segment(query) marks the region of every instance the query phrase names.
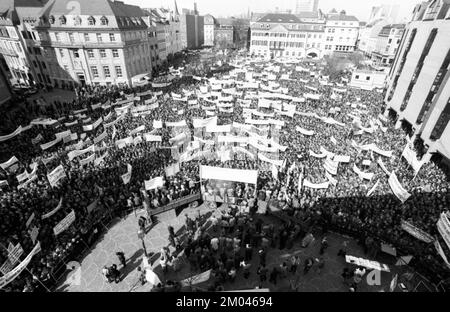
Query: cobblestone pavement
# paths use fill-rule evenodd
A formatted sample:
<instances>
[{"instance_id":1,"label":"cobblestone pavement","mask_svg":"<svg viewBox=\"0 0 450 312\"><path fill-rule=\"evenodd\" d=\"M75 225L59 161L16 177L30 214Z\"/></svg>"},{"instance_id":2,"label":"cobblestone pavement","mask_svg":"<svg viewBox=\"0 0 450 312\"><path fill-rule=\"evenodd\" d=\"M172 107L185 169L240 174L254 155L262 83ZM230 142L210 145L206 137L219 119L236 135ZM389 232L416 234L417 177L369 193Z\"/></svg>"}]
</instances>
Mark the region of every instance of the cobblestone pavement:
<instances>
[{"instance_id":1,"label":"cobblestone pavement","mask_svg":"<svg viewBox=\"0 0 450 312\"><path fill-rule=\"evenodd\" d=\"M142 286L138 283L139 273L136 268L141 265L143 253L142 244L137 237L137 223L139 215L146 215L143 210L136 213L132 213L124 219L117 222L101 237L81 263L81 285L75 285L67 280L58 287L57 291L82 292L112 292L149 291L150 284ZM306 292L339 292L348 291L348 287L343 283L341 275L343 269L346 265L344 258L337 256L337 252L344 241L349 241L349 254L359 257L365 257L361 247L351 238L329 232L327 236L329 246L324 255L325 266L319 273L315 265L305 276L303 272L303 263L307 257L318 258L321 237L317 237L307 248L302 248L298 240L290 250L270 249L267 255L267 267L270 271L273 266L278 266L284 261L288 261L292 255L300 255L301 263L295 276L291 272L285 277L279 277L276 285L267 281L261 286L272 291L292 291L291 285L297 285L297 291ZM148 230L145 239L146 250L155 254L151 258L154 270L161 280L181 280L199 273L190 271L188 262L184 263L178 272L169 271L166 275L161 270L158 259L161 248L168 244L168 226L172 225L178 235L184 231L185 212L191 217L197 214L212 213L208 207L203 205L198 208L185 209L177 218L174 211L170 211L158 216L158 222ZM224 285L225 290L251 289L259 285L259 277L255 274L260 261L255 251L252 261L251 276L245 280L239 270L234 283L228 282ZM369 286L364 278L358 286L358 291L388 291L389 285L397 268L387 263L391 269L390 273L381 272L381 286ZM101 271L104 265L111 265L115 262L121 272L121 281L117 283L109 283L104 280ZM114 252L118 251L124 251L127 261L127 266L122 268ZM280 222L273 218L264 217L265 222ZM208 283L197 286L206 288ZM210 283L214 280L210 278Z\"/></svg>"}]
</instances>

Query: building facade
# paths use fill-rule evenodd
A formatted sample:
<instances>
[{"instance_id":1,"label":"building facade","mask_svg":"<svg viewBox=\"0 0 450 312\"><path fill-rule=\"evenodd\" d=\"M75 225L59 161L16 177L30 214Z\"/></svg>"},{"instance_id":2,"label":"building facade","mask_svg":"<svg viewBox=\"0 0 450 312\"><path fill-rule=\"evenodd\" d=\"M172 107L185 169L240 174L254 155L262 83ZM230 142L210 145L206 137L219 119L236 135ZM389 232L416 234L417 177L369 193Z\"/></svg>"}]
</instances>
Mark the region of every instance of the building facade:
<instances>
[{"instance_id":1,"label":"building facade","mask_svg":"<svg viewBox=\"0 0 450 312\"><path fill-rule=\"evenodd\" d=\"M297 58L302 57L323 57L322 43L324 34L325 22L317 12L314 19L307 15L302 20L302 15L284 14L267 14L251 25L251 32L250 53L256 55L269 58L274 57L293 57Z\"/></svg>"},{"instance_id":2,"label":"building facade","mask_svg":"<svg viewBox=\"0 0 450 312\"><path fill-rule=\"evenodd\" d=\"M314 12L318 11L318 6L319 0L296 0L295 5L295 12L296 14L300 14L302 12Z\"/></svg>"},{"instance_id":3,"label":"building facade","mask_svg":"<svg viewBox=\"0 0 450 312\"><path fill-rule=\"evenodd\" d=\"M4 60L0 54L0 105L4 104L6 102L11 99L12 94L8 76L7 72L6 63L6 61L4 66Z\"/></svg>"},{"instance_id":4,"label":"building facade","mask_svg":"<svg viewBox=\"0 0 450 312\"><path fill-rule=\"evenodd\" d=\"M32 0L26 2L22 2L11 0L5 0L0 2L0 52L4 58L11 74L11 84L32 85L38 84L42 85L51 85L47 64L43 56L43 52L40 47L35 45L37 38L37 32L33 29L38 21L37 16L44 5L40 1Z\"/></svg>"},{"instance_id":5,"label":"building facade","mask_svg":"<svg viewBox=\"0 0 450 312\"><path fill-rule=\"evenodd\" d=\"M215 28L217 24L216 20L212 15L208 14L204 16L204 46L210 47L215 45Z\"/></svg>"},{"instance_id":6,"label":"building facade","mask_svg":"<svg viewBox=\"0 0 450 312\"><path fill-rule=\"evenodd\" d=\"M359 21L355 16L347 15L345 11L342 11L338 14L328 14L326 20L325 29L325 33L323 43L324 54L330 54L334 52L354 52L356 49L358 39L359 29Z\"/></svg>"},{"instance_id":7,"label":"building facade","mask_svg":"<svg viewBox=\"0 0 450 312\"><path fill-rule=\"evenodd\" d=\"M382 28L380 32L377 37L375 48L371 54L372 64L376 66L390 66L392 65L397 51L402 37L404 32L405 24L391 24Z\"/></svg>"},{"instance_id":8,"label":"building facade","mask_svg":"<svg viewBox=\"0 0 450 312\"><path fill-rule=\"evenodd\" d=\"M204 45L204 17L199 15L196 9L193 11L183 9L183 13L180 17L180 20L182 48L193 49L198 49Z\"/></svg>"},{"instance_id":9,"label":"building facade","mask_svg":"<svg viewBox=\"0 0 450 312\"><path fill-rule=\"evenodd\" d=\"M89 84L93 85L130 84L132 77L147 73L151 73L152 69L150 48L148 36L148 28L143 19L144 13L139 7L125 4L119 1L97 0L77 0L80 4L79 10L71 11L67 10L70 0L50 0L42 10L39 16L39 23L35 28L38 32L39 37L38 44L45 50L44 54L50 67L50 77L55 86L71 86Z\"/></svg>"},{"instance_id":10,"label":"building facade","mask_svg":"<svg viewBox=\"0 0 450 312\"><path fill-rule=\"evenodd\" d=\"M414 10L411 22L407 24L403 38L388 78L388 86L385 101L387 108L385 115L391 114L398 117L396 126L405 123L411 126L413 139L420 137L427 152L424 157L427 161L434 152L445 157L444 159L450 159L450 70L450 42L449 38L450 30L450 0L435 0L417 5Z\"/></svg>"}]
</instances>

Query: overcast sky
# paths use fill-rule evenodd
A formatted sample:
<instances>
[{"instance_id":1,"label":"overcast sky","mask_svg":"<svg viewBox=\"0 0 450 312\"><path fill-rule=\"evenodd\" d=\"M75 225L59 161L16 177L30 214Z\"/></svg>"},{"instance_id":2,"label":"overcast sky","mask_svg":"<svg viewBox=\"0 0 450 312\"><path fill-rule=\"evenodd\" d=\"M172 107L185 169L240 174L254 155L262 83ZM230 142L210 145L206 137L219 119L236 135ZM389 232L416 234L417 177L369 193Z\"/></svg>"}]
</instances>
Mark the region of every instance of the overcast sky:
<instances>
[{"instance_id":1,"label":"overcast sky","mask_svg":"<svg viewBox=\"0 0 450 312\"><path fill-rule=\"evenodd\" d=\"M278 6L280 10L295 9L295 0L196 0L198 9L201 15L208 14L218 17L222 17L240 15L247 12L248 8L252 11L262 13L269 10L273 10ZM419 0L319 0L319 8L326 13L334 8L339 11L343 9L350 15L355 15L360 21L366 21L370 15L371 7L383 4L391 4L400 6L399 19L399 23L404 18L409 16L416 4L422 2ZM174 7L174 0L121 0L127 3L137 5L144 7ZM181 13L182 8L193 9L194 0L177 0L178 7Z\"/></svg>"}]
</instances>

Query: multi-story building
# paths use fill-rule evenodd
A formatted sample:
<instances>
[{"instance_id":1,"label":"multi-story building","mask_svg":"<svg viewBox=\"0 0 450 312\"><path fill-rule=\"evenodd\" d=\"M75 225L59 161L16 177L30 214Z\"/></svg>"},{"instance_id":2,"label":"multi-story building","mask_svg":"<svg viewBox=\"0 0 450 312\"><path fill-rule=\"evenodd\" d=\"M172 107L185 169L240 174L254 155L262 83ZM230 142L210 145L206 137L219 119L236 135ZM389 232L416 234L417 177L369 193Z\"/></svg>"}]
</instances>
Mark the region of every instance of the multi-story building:
<instances>
[{"instance_id":1,"label":"multi-story building","mask_svg":"<svg viewBox=\"0 0 450 312\"><path fill-rule=\"evenodd\" d=\"M398 15L400 7L399 5L391 5L383 4L383 5L372 7L371 13L369 18L368 23L371 23L377 20L385 20L389 23L395 23L397 20Z\"/></svg>"},{"instance_id":2,"label":"multi-story building","mask_svg":"<svg viewBox=\"0 0 450 312\"><path fill-rule=\"evenodd\" d=\"M366 25L360 29L359 34L358 45L358 49L364 53L368 58L372 58L372 53L377 49L377 45L379 41L379 35L384 27L395 23L396 22L399 10L399 5L382 5L380 6L372 7L371 14L368 21Z\"/></svg>"},{"instance_id":3,"label":"multi-story building","mask_svg":"<svg viewBox=\"0 0 450 312\"><path fill-rule=\"evenodd\" d=\"M386 116L390 114L397 117L397 128L402 124L409 125L412 133L412 139L420 138L426 151L423 160L428 161L434 153L441 155L448 161L450 157L450 57L450 2L446 0L434 0L417 5L413 12L412 20L406 25L405 32L393 65L388 77L388 86L385 99L386 107Z\"/></svg>"},{"instance_id":4,"label":"multi-story building","mask_svg":"<svg viewBox=\"0 0 450 312\"><path fill-rule=\"evenodd\" d=\"M378 35L376 45L374 50L371 55L372 59L373 65L380 66L388 66L392 65L394 59L403 34L405 25L403 24L391 24L382 28Z\"/></svg>"},{"instance_id":5,"label":"multi-story building","mask_svg":"<svg viewBox=\"0 0 450 312\"><path fill-rule=\"evenodd\" d=\"M0 1L0 52L3 56L9 68L12 78L12 84L21 84L32 85L38 83L42 85L51 84L47 65L43 56L43 50L34 44L37 38L37 33L33 28L38 21L37 17L43 5L40 1L32 0L26 2L22 2L10 0Z\"/></svg>"},{"instance_id":6,"label":"multi-story building","mask_svg":"<svg viewBox=\"0 0 450 312\"><path fill-rule=\"evenodd\" d=\"M250 19L248 18L232 18L235 34L235 46L239 48L244 48L248 49L249 40L250 24Z\"/></svg>"},{"instance_id":7,"label":"multi-story building","mask_svg":"<svg viewBox=\"0 0 450 312\"><path fill-rule=\"evenodd\" d=\"M234 26L233 24L233 20L231 19L220 18L219 20L218 18L218 24L215 29L215 41L216 45L222 48L226 48L233 47L236 39Z\"/></svg>"},{"instance_id":8,"label":"multi-story building","mask_svg":"<svg viewBox=\"0 0 450 312\"><path fill-rule=\"evenodd\" d=\"M334 52L351 52L355 51L358 38L359 28L359 22L356 17L351 15L347 15L345 11L342 11L338 14L332 13L327 15L325 27L325 33L323 43L324 54L330 54Z\"/></svg>"},{"instance_id":9,"label":"multi-story building","mask_svg":"<svg viewBox=\"0 0 450 312\"><path fill-rule=\"evenodd\" d=\"M318 6L319 0L296 0L295 4L295 12L296 14L300 14L302 12L315 12L318 10Z\"/></svg>"},{"instance_id":10,"label":"multi-story building","mask_svg":"<svg viewBox=\"0 0 450 312\"><path fill-rule=\"evenodd\" d=\"M194 11L183 9L182 14L180 18L181 24L181 28L182 48L193 49L201 48L204 44L204 17L199 15L197 9L196 3L194 3Z\"/></svg>"},{"instance_id":11,"label":"multi-story building","mask_svg":"<svg viewBox=\"0 0 450 312\"><path fill-rule=\"evenodd\" d=\"M152 72L150 47L148 37L148 28L143 19L144 13L139 7L125 4L119 1L99 0L77 0L78 5L72 10L68 10L73 3L69 0L50 0L44 7L39 15L39 23L35 28L38 33L38 43L44 50L44 55L50 67L50 77L56 86L66 85L89 84L97 85L126 84L131 85L132 77Z\"/></svg>"},{"instance_id":12,"label":"multi-story building","mask_svg":"<svg viewBox=\"0 0 450 312\"><path fill-rule=\"evenodd\" d=\"M212 15L208 14L204 16L204 46L209 46L207 47L214 46L215 44L215 40L214 42L215 36L215 29L217 25L217 21L216 20Z\"/></svg>"},{"instance_id":13,"label":"multi-story building","mask_svg":"<svg viewBox=\"0 0 450 312\"><path fill-rule=\"evenodd\" d=\"M11 88L9 82L6 66L6 62L4 65L4 58L3 60L1 53L0 55L0 105L4 104L6 102L10 99L11 99Z\"/></svg>"},{"instance_id":14,"label":"multi-story building","mask_svg":"<svg viewBox=\"0 0 450 312\"><path fill-rule=\"evenodd\" d=\"M325 17L319 12L305 12L301 14L267 14L260 18L255 22L251 22L251 33L250 54L262 56L267 58L272 57L323 57L324 53L323 39L325 35Z\"/></svg>"}]
</instances>

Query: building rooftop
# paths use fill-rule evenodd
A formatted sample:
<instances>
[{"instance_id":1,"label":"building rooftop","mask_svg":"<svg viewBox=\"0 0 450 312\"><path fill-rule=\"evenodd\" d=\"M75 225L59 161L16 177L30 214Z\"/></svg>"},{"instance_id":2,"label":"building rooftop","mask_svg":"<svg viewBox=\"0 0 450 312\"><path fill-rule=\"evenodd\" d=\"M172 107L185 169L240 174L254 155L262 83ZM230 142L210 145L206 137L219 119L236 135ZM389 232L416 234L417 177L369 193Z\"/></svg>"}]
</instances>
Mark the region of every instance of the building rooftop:
<instances>
[{"instance_id":1,"label":"building rooftop","mask_svg":"<svg viewBox=\"0 0 450 312\"><path fill-rule=\"evenodd\" d=\"M301 22L299 18L295 15L291 14L279 14L271 13L265 15L256 22L264 23L269 22L288 23L299 23Z\"/></svg>"},{"instance_id":2,"label":"building rooftop","mask_svg":"<svg viewBox=\"0 0 450 312\"><path fill-rule=\"evenodd\" d=\"M76 15L95 16L93 15L104 16L137 17L143 16L145 15L143 11L139 6L129 5L121 1L103 0L78 0L80 12ZM66 15L70 11L66 8L71 7L71 1L73 4L73 0L50 0L45 6L41 13L55 15Z\"/></svg>"},{"instance_id":3,"label":"building rooftop","mask_svg":"<svg viewBox=\"0 0 450 312\"><path fill-rule=\"evenodd\" d=\"M349 15L337 14L339 15L328 15L327 18L328 20L335 21L354 21L358 22L358 20L355 16Z\"/></svg>"}]
</instances>

